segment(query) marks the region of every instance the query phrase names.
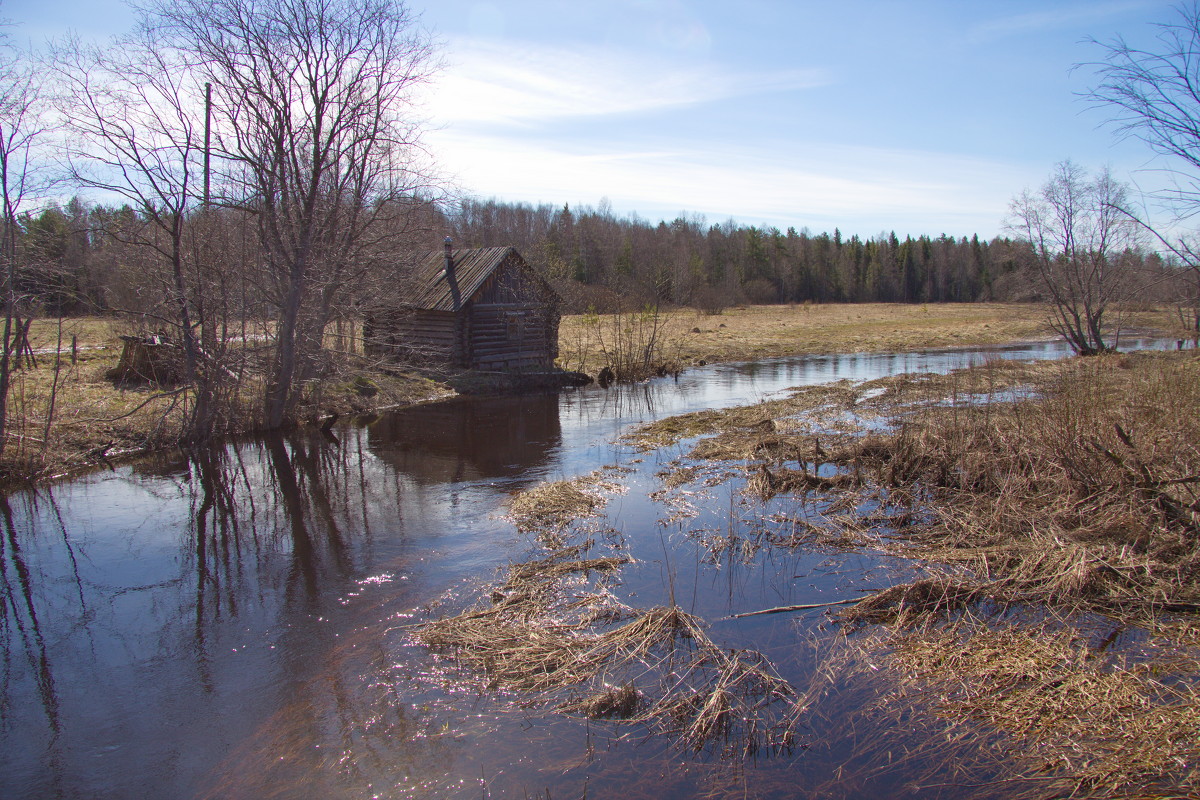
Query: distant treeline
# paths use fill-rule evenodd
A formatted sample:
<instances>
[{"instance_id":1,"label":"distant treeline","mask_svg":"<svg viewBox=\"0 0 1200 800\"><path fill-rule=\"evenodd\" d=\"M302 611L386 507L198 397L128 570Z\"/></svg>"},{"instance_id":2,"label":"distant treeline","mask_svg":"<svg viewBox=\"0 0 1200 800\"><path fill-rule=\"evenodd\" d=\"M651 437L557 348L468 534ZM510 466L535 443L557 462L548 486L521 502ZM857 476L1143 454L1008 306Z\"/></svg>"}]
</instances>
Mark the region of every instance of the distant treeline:
<instances>
[{"instance_id":1,"label":"distant treeline","mask_svg":"<svg viewBox=\"0 0 1200 800\"><path fill-rule=\"evenodd\" d=\"M899 238L892 232L866 239L827 232L747 226L734 223L707 224L702 217L684 216L655 224L636 217L615 217L603 202L598 209L475 200L465 202L445 220L456 244L473 247L513 245L575 305L596 305L600 310L623 299L717 308L734 303L871 302L966 302L1008 298L1018 290L1011 276L1020 269L1025 245L1003 237L987 241L942 235Z\"/></svg>"},{"instance_id":2,"label":"distant treeline","mask_svg":"<svg viewBox=\"0 0 1200 800\"><path fill-rule=\"evenodd\" d=\"M990 240L942 235L899 238L891 232L865 239L829 232L749 226L733 223L707 224L701 216L682 216L655 224L636 216L616 217L603 201L598 208L466 200L450 208L419 204L413 228L426 232L407 239L437 247L447 233L458 247L513 246L562 293L569 312L656 304L684 305L715 311L736 303L871 302L932 303L1038 299L1038 283L1029 275L1032 253L1026 241L1001 237ZM91 204L76 199L64 206L52 206L22 219L19 244L29 268L22 277L25 297L36 296L45 314L73 314L133 308L144 293L144 253L126 243L140 219L134 209ZM1152 273L1164 268L1156 255L1129 251L1122 259ZM246 237L231 230L234 240Z\"/></svg>"}]
</instances>

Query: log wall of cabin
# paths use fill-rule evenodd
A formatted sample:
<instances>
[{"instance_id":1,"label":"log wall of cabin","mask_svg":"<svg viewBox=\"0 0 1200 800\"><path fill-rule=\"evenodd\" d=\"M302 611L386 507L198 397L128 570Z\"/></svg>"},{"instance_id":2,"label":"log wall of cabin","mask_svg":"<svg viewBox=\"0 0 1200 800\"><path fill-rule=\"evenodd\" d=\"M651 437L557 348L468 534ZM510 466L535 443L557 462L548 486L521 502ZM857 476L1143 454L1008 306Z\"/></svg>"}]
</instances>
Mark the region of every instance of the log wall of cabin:
<instances>
[{"instance_id":1,"label":"log wall of cabin","mask_svg":"<svg viewBox=\"0 0 1200 800\"><path fill-rule=\"evenodd\" d=\"M542 369L551 368L557 355L557 315L556 299L545 291L541 284L529 278L518 264L504 262L480 289L470 306L471 367L484 370Z\"/></svg>"},{"instance_id":2,"label":"log wall of cabin","mask_svg":"<svg viewBox=\"0 0 1200 800\"><path fill-rule=\"evenodd\" d=\"M520 257L503 262L457 313L423 310L399 309L375 316L369 323L369 351L395 362L417 364L434 364L494 371L552 368L558 353L558 298L548 287L528 274Z\"/></svg>"},{"instance_id":3,"label":"log wall of cabin","mask_svg":"<svg viewBox=\"0 0 1200 800\"><path fill-rule=\"evenodd\" d=\"M471 308L471 361L474 368L486 370L498 370L550 368L553 364L551 341L542 307L532 304L478 304Z\"/></svg>"},{"instance_id":4,"label":"log wall of cabin","mask_svg":"<svg viewBox=\"0 0 1200 800\"><path fill-rule=\"evenodd\" d=\"M376 323L372 338L372 352L402 363L425 364L444 364L454 366L466 366L468 359L464 351L462 315L443 312L421 311L397 311Z\"/></svg>"}]
</instances>

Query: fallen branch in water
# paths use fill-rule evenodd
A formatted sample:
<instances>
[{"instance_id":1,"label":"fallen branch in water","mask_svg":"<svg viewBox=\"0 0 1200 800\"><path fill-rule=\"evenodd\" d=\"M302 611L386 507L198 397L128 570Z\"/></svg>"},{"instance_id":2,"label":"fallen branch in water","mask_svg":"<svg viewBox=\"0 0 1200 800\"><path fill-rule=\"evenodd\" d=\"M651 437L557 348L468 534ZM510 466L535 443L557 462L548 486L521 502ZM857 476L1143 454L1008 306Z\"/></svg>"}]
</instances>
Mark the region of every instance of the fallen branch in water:
<instances>
[{"instance_id":1,"label":"fallen branch in water","mask_svg":"<svg viewBox=\"0 0 1200 800\"><path fill-rule=\"evenodd\" d=\"M737 619L760 615L791 612L840 605L856 604L867 598L853 598L843 600L785 606L777 607L731 615L728 619Z\"/></svg>"}]
</instances>

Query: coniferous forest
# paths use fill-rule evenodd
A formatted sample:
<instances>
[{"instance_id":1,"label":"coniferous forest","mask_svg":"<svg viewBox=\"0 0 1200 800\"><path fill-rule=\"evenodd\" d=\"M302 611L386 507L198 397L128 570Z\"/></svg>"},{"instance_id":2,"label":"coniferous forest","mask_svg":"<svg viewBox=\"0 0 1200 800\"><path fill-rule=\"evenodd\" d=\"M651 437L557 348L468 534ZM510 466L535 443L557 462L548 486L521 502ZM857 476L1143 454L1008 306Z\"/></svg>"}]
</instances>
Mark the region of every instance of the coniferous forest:
<instances>
[{"instance_id":1,"label":"coniferous forest","mask_svg":"<svg viewBox=\"0 0 1200 800\"><path fill-rule=\"evenodd\" d=\"M570 305L607 310L619 297L645 303L684 305L713 310L732 303L855 302L969 302L1011 294L1004 278L1020 265L1019 247L1007 239L986 241L942 235L898 238L894 232L868 237L790 227L787 231L728 222L713 225L700 216L681 215L668 222L614 216L604 200L596 209L471 200L462 203L446 221L452 236L467 246L513 245L558 287Z\"/></svg>"}]
</instances>

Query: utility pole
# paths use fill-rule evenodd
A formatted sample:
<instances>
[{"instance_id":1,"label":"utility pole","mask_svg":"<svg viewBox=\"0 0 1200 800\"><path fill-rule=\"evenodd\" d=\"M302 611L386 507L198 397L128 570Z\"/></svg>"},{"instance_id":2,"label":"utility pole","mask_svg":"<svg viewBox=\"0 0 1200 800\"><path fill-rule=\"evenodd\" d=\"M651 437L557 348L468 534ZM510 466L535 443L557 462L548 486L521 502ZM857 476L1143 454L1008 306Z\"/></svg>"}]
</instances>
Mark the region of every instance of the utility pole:
<instances>
[{"instance_id":1,"label":"utility pole","mask_svg":"<svg viewBox=\"0 0 1200 800\"><path fill-rule=\"evenodd\" d=\"M203 207L208 210L210 203L210 158L212 91L211 83L205 82L205 116L204 139L204 166L203 189Z\"/></svg>"}]
</instances>

